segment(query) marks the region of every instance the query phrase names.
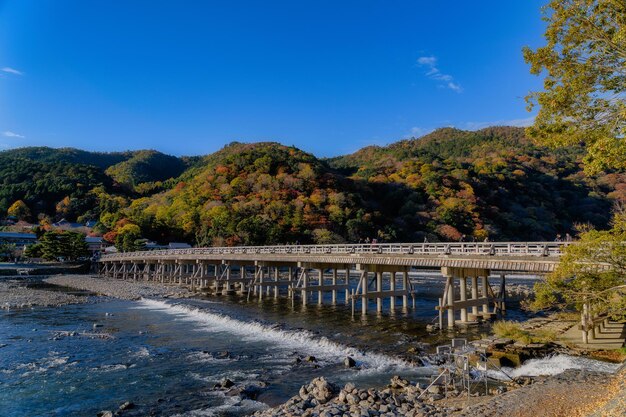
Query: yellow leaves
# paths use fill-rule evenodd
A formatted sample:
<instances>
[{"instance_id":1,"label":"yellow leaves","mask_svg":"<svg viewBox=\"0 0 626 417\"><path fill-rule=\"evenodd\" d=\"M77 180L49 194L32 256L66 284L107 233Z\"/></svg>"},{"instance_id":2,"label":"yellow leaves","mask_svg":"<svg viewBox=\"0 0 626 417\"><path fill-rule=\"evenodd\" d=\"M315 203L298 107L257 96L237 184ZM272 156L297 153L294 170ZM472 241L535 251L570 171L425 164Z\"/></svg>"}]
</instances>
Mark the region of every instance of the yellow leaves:
<instances>
[{"instance_id":1,"label":"yellow leaves","mask_svg":"<svg viewBox=\"0 0 626 417\"><path fill-rule=\"evenodd\" d=\"M21 200L17 200L8 208L7 213L9 216L13 216L21 220L26 218L30 216L30 211L26 204Z\"/></svg>"},{"instance_id":2,"label":"yellow leaves","mask_svg":"<svg viewBox=\"0 0 626 417\"><path fill-rule=\"evenodd\" d=\"M310 164L306 163L299 163L298 166L298 171L297 176L302 179L305 180L313 180L315 177L315 173L313 169Z\"/></svg>"},{"instance_id":3,"label":"yellow leaves","mask_svg":"<svg viewBox=\"0 0 626 417\"><path fill-rule=\"evenodd\" d=\"M128 223L118 229L117 230L118 235L129 234L133 234L140 235L141 231L138 225L132 223Z\"/></svg>"},{"instance_id":4,"label":"yellow leaves","mask_svg":"<svg viewBox=\"0 0 626 417\"><path fill-rule=\"evenodd\" d=\"M311 195L310 194L309 200L311 203L317 207L321 207L326 201L326 191L321 189L315 189Z\"/></svg>"}]
</instances>

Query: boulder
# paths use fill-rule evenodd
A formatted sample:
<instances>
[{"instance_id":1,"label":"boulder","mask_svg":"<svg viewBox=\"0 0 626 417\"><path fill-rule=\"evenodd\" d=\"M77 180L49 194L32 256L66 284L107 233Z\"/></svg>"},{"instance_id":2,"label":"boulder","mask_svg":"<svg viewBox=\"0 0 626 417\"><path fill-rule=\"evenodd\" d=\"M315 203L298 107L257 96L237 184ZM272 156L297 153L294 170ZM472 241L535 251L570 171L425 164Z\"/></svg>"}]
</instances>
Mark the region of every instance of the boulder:
<instances>
[{"instance_id":1,"label":"boulder","mask_svg":"<svg viewBox=\"0 0 626 417\"><path fill-rule=\"evenodd\" d=\"M356 361L352 358L348 356L344 360L344 366L347 368L352 368L356 366Z\"/></svg>"},{"instance_id":2,"label":"boulder","mask_svg":"<svg viewBox=\"0 0 626 417\"><path fill-rule=\"evenodd\" d=\"M390 381L391 388L399 389L401 388L405 388L410 385L411 385L409 381L398 376L393 376Z\"/></svg>"},{"instance_id":3,"label":"boulder","mask_svg":"<svg viewBox=\"0 0 626 417\"><path fill-rule=\"evenodd\" d=\"M311 383L312 387L311 393L316 400L321 404L324 404L334 397L338 390L334 385L330 383L323 377L319 377L314 379Z\"/></svg>"}]
</instances>

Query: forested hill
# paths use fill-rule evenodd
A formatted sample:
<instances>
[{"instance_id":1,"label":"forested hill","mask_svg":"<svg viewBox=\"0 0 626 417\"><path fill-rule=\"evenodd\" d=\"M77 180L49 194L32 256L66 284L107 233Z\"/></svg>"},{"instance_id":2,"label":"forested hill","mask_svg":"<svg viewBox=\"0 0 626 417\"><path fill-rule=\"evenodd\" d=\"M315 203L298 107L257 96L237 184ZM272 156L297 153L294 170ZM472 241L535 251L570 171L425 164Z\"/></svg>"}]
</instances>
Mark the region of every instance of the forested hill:
<instances>
[{"instance_id":1,"label":"forested hill","mask_svg":"<svg viewBox=\"0 0 626 417\"><path fill-rule=\"evenodd\" d=\"M4 213L17 200L23 200L30 211L30 218L99 220L97 230L112 242L129 233L162 241L175 239L203 245L218 244L232 245L295 242L337 242L373 238L390 241L455 240L464 235L469 239L541 240L554 238L557 233L574 232L574 225L587 223L606 228L611 205L616 200L626 200L626 174L607 173L591 178L581 170L581 150L573 148L555 151L533 145L525 136L522 128L494 127L476 131L466 131L450 128L439 129L421 138L403 140L384 147L368 147L350 155L323 160L298 149L271 142L249 144L233 143L213 154L204 157L178 158L151 151L100 154L70 149L27 148L0 153L0 208Z\"/></svg>"},{"instance_id":2,"label":"forested hill","mask_svg":"<svg viewBox=\"0 0 626 417\"><path fill-rule=\"evenodd\" d=\"M102 193L123 195L131 198L144 192L159 191L164 188L162 181L178 177L189 166L194 162L195 158L178 158L153 151L134 151L107 153L91 152L70 148L57 149L45 147L29 147L0 152L0 216L4 217L11 205L18 201L24 201L30 212L29 220L36 221L45 218L49 221L62 217L72 221L95 220L99 219L101 202L97 195Z\"/></svg>"}]
</instances>

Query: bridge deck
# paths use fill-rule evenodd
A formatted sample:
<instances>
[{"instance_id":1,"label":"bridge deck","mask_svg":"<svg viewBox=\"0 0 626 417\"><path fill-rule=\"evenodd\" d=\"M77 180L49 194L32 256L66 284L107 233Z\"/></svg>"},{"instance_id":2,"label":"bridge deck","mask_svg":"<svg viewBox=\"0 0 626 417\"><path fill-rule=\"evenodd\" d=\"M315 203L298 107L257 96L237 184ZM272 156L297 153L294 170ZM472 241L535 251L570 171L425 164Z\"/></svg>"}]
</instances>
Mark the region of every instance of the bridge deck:
<instances>
[{"instance_id":1,"label":"bridge deck","mask_svg":"<svg viewBox=\"0 0 626 417\"><path fill-rule=\"evenodd\" d=\"M242 262L273 262L321 264L333 264L398 266L424 268L434 268L447 267L489 269L514 272L547 273L552 271L558 262L563 249L568 243L560 242L490 242L472 243L461 242L457 243L428 243L414 244L408 243L386 244L301 245L285 246L231 247L220 247L146 251L103 255L99 262L194 262L199 261Z\"/></svg>"}]
</instances>

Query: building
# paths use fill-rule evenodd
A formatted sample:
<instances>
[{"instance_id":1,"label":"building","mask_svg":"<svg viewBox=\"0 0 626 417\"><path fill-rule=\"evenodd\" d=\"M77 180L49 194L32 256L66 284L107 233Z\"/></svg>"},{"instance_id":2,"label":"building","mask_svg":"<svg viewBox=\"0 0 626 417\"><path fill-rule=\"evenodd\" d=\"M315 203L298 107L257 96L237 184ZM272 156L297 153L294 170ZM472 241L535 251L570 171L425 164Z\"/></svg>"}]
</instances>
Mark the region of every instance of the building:
<instances>
[{"instance_id":1,"label":"building","mask_svg":"<svg viewBox=\"0 0 626 417\"><path fill-rule=\"evenodd\" d=\"M36 234L32 233L6 232L0 232L0 244L14 244L18 247L33 244L37 242L37 238Z\"/></svg>"},{"instance_id":2,"label":"building","mask_svg":"<svg viewBox=\"0 0 626 417\"><path fill-rule=\"evenodd\" d=\"M104 252L106 248L111 245L101 237L93 237L85 236L85 242L87 243L89 251L93 254L100 253Z\"/></svg>"}]
</instances>

